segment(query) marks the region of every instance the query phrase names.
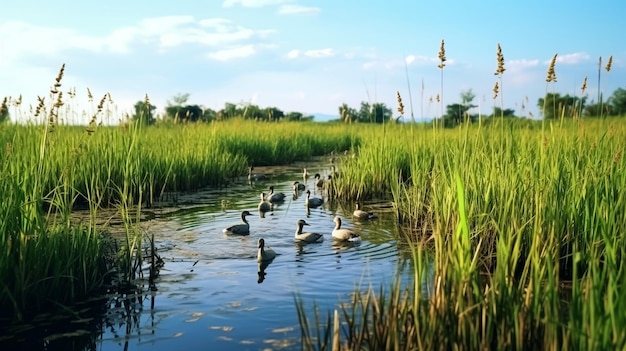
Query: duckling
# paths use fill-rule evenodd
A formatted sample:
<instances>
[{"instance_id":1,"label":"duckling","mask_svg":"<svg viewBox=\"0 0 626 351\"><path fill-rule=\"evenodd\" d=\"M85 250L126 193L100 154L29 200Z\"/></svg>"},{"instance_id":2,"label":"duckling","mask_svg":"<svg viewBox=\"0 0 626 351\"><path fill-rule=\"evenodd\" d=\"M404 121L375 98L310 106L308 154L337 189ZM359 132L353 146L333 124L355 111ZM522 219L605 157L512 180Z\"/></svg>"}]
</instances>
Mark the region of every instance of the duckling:
<instances>
[{"instance_id":1,"label":"duckling","mask_svg":"<svg viewBox=\"0 0 626 351\"><path fill-rule=\"evenodd\" d=\"M261 200L258 206L258 210L261 212L268 212L270 211L272 206L271 205L268 201L264 200L266 199L266 195L263 191L263 193L261 193Z\"/></svg>"},{"instance_id":2,"label":"duckling","mask_svg":"<svg viewBox=\"0 0 626 351\"><path fill-rule=\"evenodd\" d=\"M267 178L267 176L263 174L253 174L252 172L254 168L255 167L250 167L249 169L248 176L248 180L249 182L253 182L261 180L266 180Z\"/></svg>"},{"instance_id":3,"label":"duckling","mask_svg":"<svg viewBox=\"0 0 626 351\"><path fill-rule=\"evenodd\" d=\"M333 219L336 225L332 232L333 239L340 241L347 241L356 242L361 240L359 234L354 231L350 229L342 229L341 226L342 222L340 217L337 216Z\"/></svg>"},{"instance_id":4,"label":"duckling","mask_svg":"<svg viewBox=\"0 0 626 351\"><path fill-rule=\"evenodd\" d=\"M304 220L300 219L297 223L297 229L294 237L297 242L306 243L319 243L323 242L324 238L322 234L311 232L303 232L303 225L310 225Z\"/></svg>"},{"instance_id":5,"label":"duckling","mask_svg":"<svg viewBox=\"0 0 626 351\"><path fill-rule=\"evenodd\" d=\"M263 238L259 238L258 241L258 249L257 258L258 262L263 262L270 261L274 259L276 255L275 251L269 247L265 247L265 241Z\"/></svg>"},{"instance_id":6,"label":"duckling","mask_svg":"<svg viewBox=\"0 0 626 351\"><path fill-rule=\"evenodd\" d=\"M304 184L306 184L308 180L308 175L307 168L305 167L303 167L303 178Z\"/></svg>"},{"instance_id":7,"label":"duckling","mask_svg":"<svg viewBox=\"0 0 626 351\"><path fill-rule=\"evenodd\" d=\"M250 234L249 225L245 217L252 214L250 212L246 210L241 213L241 218L243 222L243 223L239 224L235 224L230 226L223 229L223 233L227 235L248 235Z\"/></svg>"},{"instance_id":8,"label":"duckling","mask_svg":"<svg viewBox=\"0 0 626 351\"><path fill-rule=\"evenodd\" d=\"M274 190L274 186L270 186L269 189L270 189L270 193L268 194L266 198L269 202L273 203L280 202L284 201L284 200L286 196L284 193L275 193Z\"/></svg>"},{"instance_id":9,"label":"duckling","mask_svg":"<svg viewBox=\"0 0 626 351\"><path fill-rule=\"evenodd\" d=\"M357 202L355 211L353 213L353 217L358 220L366 220L370 219L377 218L377 217L374 213L365 211L361 209L360 203Z\"/></svg>"},{"instance_id":10,"label":"duckling","mask_svg":"<svg viewBox=\"0 0 626 351\"><path fill-rule=\"evenodd\" d=\"M310 190L307 190L306 193L306 206L309 208L316 208L323 205L323 201L324 202L322 198L312 197L310 197L311 193Z\"/></svg>"}]
</instances>

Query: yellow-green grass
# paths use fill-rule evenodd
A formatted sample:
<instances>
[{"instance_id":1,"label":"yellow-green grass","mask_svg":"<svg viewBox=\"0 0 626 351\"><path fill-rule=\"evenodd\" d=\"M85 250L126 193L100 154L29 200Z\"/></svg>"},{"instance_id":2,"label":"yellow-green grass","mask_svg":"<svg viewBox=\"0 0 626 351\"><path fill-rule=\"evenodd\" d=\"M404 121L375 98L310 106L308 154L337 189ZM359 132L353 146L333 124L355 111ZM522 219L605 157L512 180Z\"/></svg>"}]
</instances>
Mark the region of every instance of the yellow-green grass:
<instances>
[{"instance_id":1,"label":"yellow-green grass","mask_svg":"<svg viewBox=\"0 0 626 351\"><path fill-rule=\"evenodd\" d=\"M234 177L245 175L249 165L283 164L357 147L359 141L341 125L316 125L304 123L262 123L236 119L225 123L176 125L165 128L148 128L133 124L114 127L85 128L60 125L0 125L0 194L0 238L5 244L0 252L0 310L15 314L16 318L24 318L50 304L66 304L95 292L107 281L106 275L114 268L120 282L128 283L137 277L141 261L142 234L135 225L143 207L166 191L191 191L207 186L226 186ZM116 265L107 264L106 248L101 239L102 228L96 225L100 210L105 207L115 207L125 226L126 234L116 254ZM89 210L89 220L79 226L72 219L72 212L79 208Z\"/></svg>"},{"instance_id":2,"label":"yellow-green grass","mask_svg":"<svg viewBox=\"0 0 626 351\"><path fill-rule=\"evenodd\" d=\"M342 341L347 348L376 349L384 345L388 349L595 349L622 349L626 344L626 296L622 292L626 282L626 271L622 263L626 248L626 173L623 153L626 127L620 119L545 123L543 128L511 128L465 126L452 130L419 130L404 126L387 126L385 139L382 128L364 132L356 157L340 164L338 177L333 181L334 193L340 199L376 197L387 192L393 199L400 222L410 229L407 237L413 244L415 285L408 289L409 299L397 287L389 296L359 295L353 307L363 310L357 315L343 311L345 326ZM430 287L427 295L422 289L423 283Z\"/></svg>"}]
</instances>

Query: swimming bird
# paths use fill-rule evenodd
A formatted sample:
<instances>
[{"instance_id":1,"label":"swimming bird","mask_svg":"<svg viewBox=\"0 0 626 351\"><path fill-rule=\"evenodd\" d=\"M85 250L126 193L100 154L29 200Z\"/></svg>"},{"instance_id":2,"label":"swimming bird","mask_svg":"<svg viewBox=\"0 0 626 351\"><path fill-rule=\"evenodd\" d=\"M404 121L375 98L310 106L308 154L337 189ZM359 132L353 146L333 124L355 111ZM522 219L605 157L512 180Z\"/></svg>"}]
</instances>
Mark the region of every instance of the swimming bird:
<instances>
[{"instance_id":1,"label":"swimming bird","mask_svg":"<svg viewBox=\"0 0 626 351\"><path fill-rule=\"evenodd\" d=\"M324 181L319 173L314 174L315 184L318 188L322 188L324 185Z\"/></svg>"},{"instance_id":2,"label":"swimming bird","mask_svg":"<svg viewBox=\"0 0 626 351\"><path fill-rule=\"evenodd\" d=\"M229 235L249 235L250 233L249 228L249 224L246 219L245 217L252 214L248 211L246 210L241 213L241 218L243 222L243 223L239 224L235 224L230 226L223 229L223 233Z\"/></svg>"},{"instance_id":3,"label":"swimming bird","mask_svg":"<svg viewBox=\"0 0 626 351\"><path fill-rule=\"evenodd\" d=\"M294 191L301 191L305 190L305 184L303 184L298 181L294 181L293 185Z\"/></svg>"},{"instance_id":4,"label":"swimming bird","mask_svg":"<svg viewBox=\"0 0 626 351\"><path fill-rule=\"evenodd\" d=\"M308 174L307 169L305 166L303 169L303 179L305 184L307 183L308 179Z\"/></svg>"},{"instance_id":5,"label":"swimming bird","mask_svg":"<svg viewBox=\"0 0 626 351\"><path fill-rule=\"evenodd\" d=\"M261 200L258 206L258 210L261 212L267 212L271 210L271 204L267 201L266 200L266 195L265 193L261 193Z\"/></svg>"},{"instance_id":6,"label":"swimming bird","mask_svg":"<svg viewBox=\"0 0 626 351\"><path fill-rule=\"evenodd\" d=\"M356 242L361 240L359 234L354 231L350 229L345 229L341 228L342 220L341 222L341 217L337 216L333 219L336 225L332 232L333 239L341 241L349 241Z\"/></svg>"},{"instance_id":7,"label":"swimming bird","mask_svg":"<svg viewBox=\"0 0 626 351\"><path fill-rule=\"evenodd\" d=\"M251 182L262 180L266 180L267 178L267 176L263 174L253 174L252 172L254 168L255 167L250 167L249 169L248 176L248 181Z\"/></svg>"},{"instance_id":8,"label":"swimming bird","mask_svg":"<svg viewBox=\"0 0 626 351\"><path fill-rule=\"evenodd\" d=\"M258 262L261 262L270 261L274 259L276 255L275 251L269 247L265 247L265 241L263 238L259 238L258 241L258 249L257 258Z\"/></svg>"},{"instance_id":9,"label":"swimming bird","mask_svg":"<svg viewBox=\"0 0 626 351\"><path fill-rule=\"evenodd\" d=\"M310 190L307 190L306 193L306 206L310 208L315 208L323 205L323 201L324 202L322 198L314 197L310 197L311 193Z\"/></svg>"},{"instance_id":10,"label":"swimming bird","mask_svg":"<svg viewBox=\"0 0 626 351\"><path fill-rule=\"evenodd\" d=\"M374 213L365 211L361 209L360 203L357 202L355 211L353 212L353 216L355 219L362 220L366 220L370 219L377 218L377 217Z\"/></svg>"},{"instance_id":11,"label":"swimming bird","mask_svg":"<svg viewBox=\"0 0 626 351\"><path fill-rule=\"evenodd\" d=\"M322 234L311 232L303 232L303 225L310 225L304 220L300 219L297 223L297 229L294 237L297 242L306 243L319 243L323 242L324 238Z\"/></svg>"},{"instance_id":12,"label":"swimming bird","mask_svg":"<svg viewBox=\"0 0 626 351\"><path fill-rule=\"evenodd\" d=\"M270 189L270 193L268 194L266 198L267 200L268 201L272 203L280 202L284 201L284 200L286 196L284 193L275 193L274 190L274 186L270 186L269 189Z\"/></svg>"}]
</instances>

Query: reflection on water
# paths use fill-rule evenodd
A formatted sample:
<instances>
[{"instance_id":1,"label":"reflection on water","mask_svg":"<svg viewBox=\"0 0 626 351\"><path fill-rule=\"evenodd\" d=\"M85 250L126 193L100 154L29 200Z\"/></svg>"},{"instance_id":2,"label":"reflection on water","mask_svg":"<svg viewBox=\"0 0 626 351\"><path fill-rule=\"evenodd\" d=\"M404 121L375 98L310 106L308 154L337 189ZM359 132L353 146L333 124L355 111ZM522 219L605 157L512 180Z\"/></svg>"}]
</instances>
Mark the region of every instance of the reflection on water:
<instances>
[{"instance_id":1,"label":"reflection on water","mask_svg":"<svg viewBox=\"0 0 626 351\"><path fill-rule=\"evenodd\" d=\"M301 167L254 170L267 175L268 180L249 183L245 178L232 187L198 193L187 199L191 202L174 211L153 209L155 219L146 224L145 231L155 235L158 252L166 263L156 284L157 292L112 298L107 310L101 332L95 341L98 350L225 350L300 349L300 332L294 298L296 293L310 310L315 303L322 313L335 309L341 301L348 301L355 288L379 287L381 283L388 287L398 272L408 266L409 255L399 248L393 214L380 206L377 211L378 219L358 223L352 220L353 206L345 209L327 201L317 208L306 207L302 191L293 191L293 181L303 181ZM335 216L342 217L344 224L360 233L362 242L335 242L331 235ZM298 219L307 219L308 231L321 233L325 236L323 243L295 243L294 236ZM229 236L222 233L222 229L233 223L240 223L243 209L260 215L247 216L251 235ZM283 202L273 203L269 211L258 211L260 196L271 185L275 185L275 192L289 194ZM263 237L277 254L273 261L257 263L257 239ZM309 177L305 185L317 198L324 194L314 183L315 179ZM324 180L328 172L325 168L308 166L308 173L320 173Z\"/></svg>"}]
</instances>

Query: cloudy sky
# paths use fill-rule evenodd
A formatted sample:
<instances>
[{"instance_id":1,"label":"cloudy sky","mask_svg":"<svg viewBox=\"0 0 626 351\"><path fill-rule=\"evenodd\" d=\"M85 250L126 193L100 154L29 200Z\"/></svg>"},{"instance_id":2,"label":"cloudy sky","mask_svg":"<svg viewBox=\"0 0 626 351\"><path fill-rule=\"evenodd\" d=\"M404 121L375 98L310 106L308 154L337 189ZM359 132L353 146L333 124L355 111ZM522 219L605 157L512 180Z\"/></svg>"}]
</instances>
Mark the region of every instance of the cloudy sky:
<instances>
[{"instance_id":1,"label":"cloudy sky","mask_svg":"<svg viewBox=\"0 0 626 351\"><path fill-rule=\"evenodd\" d=\"M297 111L309 114L335 114L342 103L358 108L362 101L385 103L396 111L396 91L402 93L407 111L412 107L416 118L439 115L439 104L428 102L441 91L442 70L437 67L441 40L445 40L446 65L443 70L443 101L445 105L460 102L460 93L472 89L481 112L488 113L493 109L497 43L501 44L506 70L502 78L502 94L505 108L515 109L518 115L538 114L537 101L547 90L580 96L582 82L587 76L589 101L597 99L599 58L603 57L600 89L608 97L617 87L626 87L626 48L620 29L626 9L624 0L572 1L567 2L538 0L517 1L313 0L110 1L105 2L23 0L7 2L0 11L0 97L22 95L25 103L36 104L36 96L46 96L61 64L66 63L63 90L76 89L75 106L87 105L86 88L96 96L110 93L119 111L128 110L147 93L160 111L175 94L190 93L189 102L218 110L227 102L256 104L262 107L275 106L286 112ZM548 85L545 80L549 61L557 53L557 83ZM610 73L603 70L610 55L613 59Z\"/></svg>"}]
</instances>

